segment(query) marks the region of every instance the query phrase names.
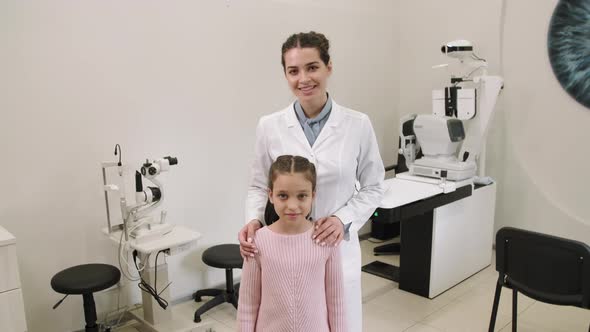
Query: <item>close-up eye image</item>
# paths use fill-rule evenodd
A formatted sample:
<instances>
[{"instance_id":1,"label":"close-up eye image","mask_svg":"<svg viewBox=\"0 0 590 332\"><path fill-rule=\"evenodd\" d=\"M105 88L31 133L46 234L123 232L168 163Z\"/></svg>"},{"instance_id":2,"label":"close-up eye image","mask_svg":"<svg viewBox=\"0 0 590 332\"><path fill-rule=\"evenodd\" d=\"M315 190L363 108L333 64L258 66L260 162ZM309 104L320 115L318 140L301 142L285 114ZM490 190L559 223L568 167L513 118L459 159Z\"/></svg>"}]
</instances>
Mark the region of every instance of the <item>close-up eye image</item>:
<instances>
[{"instance_id":1,"label":"close-up eye image","mask_svg":"<svg viewBox=\"0 0 590 332\"><path fill-rule=\"evenodd\" d=\"M557 5L553 14L550 24L548 36L548 48L550 63L557 78L562 87L577 101L590 109L590 0L561 0Z\"/></svg>"}]
</instances>

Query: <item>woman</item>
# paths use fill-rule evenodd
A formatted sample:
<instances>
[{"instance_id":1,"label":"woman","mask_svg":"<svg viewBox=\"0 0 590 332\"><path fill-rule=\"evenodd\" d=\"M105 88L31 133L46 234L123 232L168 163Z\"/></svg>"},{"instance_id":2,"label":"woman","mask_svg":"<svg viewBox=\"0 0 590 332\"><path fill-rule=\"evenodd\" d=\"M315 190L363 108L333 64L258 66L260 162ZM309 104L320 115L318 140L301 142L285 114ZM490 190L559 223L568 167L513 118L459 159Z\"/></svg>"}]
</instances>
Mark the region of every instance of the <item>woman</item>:
<instances>
[{"instance_id":1,"label":"woman","mask_svg":"<svg viewBox=\"0 0 590 332\"><path fill-rule=\"evenodd\" d=\"M316 200L311 216L316 223L312 237L318 245L339 245L343 271L347 325L350 331L362 331L361 258L358 231L378 206L384 191L384 169L374 132L369 118L364 114L339 105L327 94L327 81L332 72L332 65L329 54L329 42L323 34L310 32L295 34L289 37L282 46L282 63L285 76L296 101L284 109L261 118L257 126L255 156L246 206L247 223L239 233L241 253L246 260L257 253L254 233L263 225L265 208L268 197L268 173L271 165L278 156L287 154L303 156L315 164L317 175Z\"/></svg>"}]
</instances>

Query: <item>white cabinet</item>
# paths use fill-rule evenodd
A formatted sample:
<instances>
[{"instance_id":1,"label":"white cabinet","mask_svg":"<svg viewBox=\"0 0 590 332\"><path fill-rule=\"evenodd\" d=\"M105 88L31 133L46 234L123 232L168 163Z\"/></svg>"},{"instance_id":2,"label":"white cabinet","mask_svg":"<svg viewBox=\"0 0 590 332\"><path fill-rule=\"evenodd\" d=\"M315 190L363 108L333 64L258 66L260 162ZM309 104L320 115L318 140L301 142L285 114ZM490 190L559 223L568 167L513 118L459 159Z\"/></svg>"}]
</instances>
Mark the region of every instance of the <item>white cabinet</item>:
<instances>
[{"instance_id":1,"label":"white cabinet","mask_svg":"<svg viewBox=\"0 0 590 332\"><path fill-rule=\"evenodd\" d=\"M492 251L494 236L493 232L496 194L496 184L494 183L486 186L474 189L471 196L438 208L434 210L432 244L432 256L430 276L429 297L432 298L452 287L490 265L492 261Z\"/></svg>"},{"instance_id":2,"label":"white cabinet","mask_svg":"<svg viewBox=\"0 0 590 332\"><path fill-rule=\"evenodd\" d=\"M5 332L22 332L27 331L24 309L24 305L22 295L16 253L16 240L14 236L0 226L0 331Z\"/></svg>"}]
</instances>

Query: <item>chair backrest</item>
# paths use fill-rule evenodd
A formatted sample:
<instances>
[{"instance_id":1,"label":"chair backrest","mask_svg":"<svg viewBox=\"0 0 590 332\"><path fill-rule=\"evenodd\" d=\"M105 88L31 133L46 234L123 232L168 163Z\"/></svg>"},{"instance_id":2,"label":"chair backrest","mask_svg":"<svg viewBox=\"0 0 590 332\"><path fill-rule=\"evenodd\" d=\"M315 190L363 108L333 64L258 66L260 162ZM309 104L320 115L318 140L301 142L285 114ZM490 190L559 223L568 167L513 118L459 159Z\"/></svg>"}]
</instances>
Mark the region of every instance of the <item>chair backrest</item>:
<instances>
[{"instance_id":1,"label":"chair backrest","mask_svg":"<svg viewBox=\"0 0 590 332\"><path fill-rule=\"evenodd\" d=\"M539 233L508 227L504 227L496 233L496 269L503 278L504 284L534 299L548 303L562 305L572 305L584 308L590 309L590 247L581 242Z\"/></svg>"},{"instance_id":2,"label":"chair backrest","mask_svg":"<svg viewBox=\"0 0 590 332\"><path fill-rule=\"evenodd\" d=\"M280 219L279 218L278 214L277 214L273 204L268 199L265 208L264 217L264 221L267 226L268 226Z\"/></svg>"}]
</instances>

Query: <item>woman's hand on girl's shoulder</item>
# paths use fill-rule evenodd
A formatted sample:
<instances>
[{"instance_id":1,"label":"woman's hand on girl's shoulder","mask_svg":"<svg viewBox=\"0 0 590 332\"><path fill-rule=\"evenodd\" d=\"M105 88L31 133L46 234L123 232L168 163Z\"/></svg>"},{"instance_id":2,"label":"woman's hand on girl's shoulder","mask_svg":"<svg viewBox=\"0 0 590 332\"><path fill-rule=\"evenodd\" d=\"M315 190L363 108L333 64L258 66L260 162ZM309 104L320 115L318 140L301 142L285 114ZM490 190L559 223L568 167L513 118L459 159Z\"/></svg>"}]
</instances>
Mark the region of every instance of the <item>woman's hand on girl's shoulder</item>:
<instances>
[{"instance_id":1,"label":"woman's hand on girl's shoulder","mask_svg":"<svg viewBox=\"0 0 590 332\"><path fill-rule=\"evenodd\" d=\"M337 246L344 237L344 228L342 223L339 218L334 216L327 217L321 218L315 221L314 230L312 237L317 244L324 246Z\"/></svg>"},{"instance_id":2,"label":"woman's hand on girl's shoulder","mask_svg":"<svg viewBox=\"0 0 590 332\"><path fill-rule=\"evenodd\" d=\"M258 251L254 242L254 236L256 231L262 227L261 223L258 219L253 219L240 230L238 237L240 244L240 253L244 260L246 260L250 257L254 257L254 255L258 253Z\"/></svg>"}]
</instances>

